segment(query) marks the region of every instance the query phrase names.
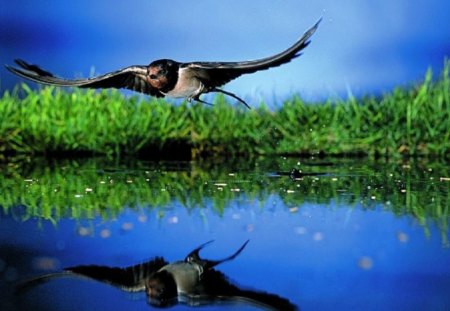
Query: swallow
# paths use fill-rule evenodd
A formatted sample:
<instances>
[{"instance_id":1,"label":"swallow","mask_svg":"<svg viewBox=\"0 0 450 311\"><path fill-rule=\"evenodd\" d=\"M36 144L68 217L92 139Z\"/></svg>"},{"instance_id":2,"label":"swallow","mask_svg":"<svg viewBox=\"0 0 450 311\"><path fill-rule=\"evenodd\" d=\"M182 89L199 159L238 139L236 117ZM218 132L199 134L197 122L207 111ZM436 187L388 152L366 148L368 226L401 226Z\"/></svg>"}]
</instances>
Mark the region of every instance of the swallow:
<instances>
[{"instance_id":1,"label":"swallow","mask_svg":"<svg viewBox=\"0 0 450 311\"><path fill-rule=\"evenodd\" d=\"M296 306L286 299L277 295L260 291L243 289L234 284L221 272L213 268L223 263L235 259L243 250L249 242L248 239L238 250L228 257L218 260L201 259L199 253L203 247L211 243L212 241L203 244L192 251L182 260L169 263L162 257L156 257L144 263L124 268L93 265L85 265L66 268L61 272L50 273L28 280L17 285L16 289L17 293L22 293L37 285L56 278L65 277L80 277L106 283L129 293L145 292L151 305L161 307L169 307L179 302L193 306L197 306L220 302L236 303L241 302L251 304L269 310L297 310Z\"/></svg>"},{"instance_id":2,"label":"swallow","mask_svg":"<svg viewBox=\"0 0 450 311\"><path fill-rule=\"evenodd\" d=\"M317 29L321 20L321 18L315 25L305 32L301 38L293 45L284 51L275 55L260 59L247 61L229 62L179 62L169 59L162 59L156 60L147 65L135 65L92 78L71 80L59 78L35 65L30 64L20 59L16 59L15 63L21 68L17 68L6 65L7 69L17 75L35 82L64 87L96 88L124 88L150 95L158 98L162 97L185 98L190 102L197 101L205 104L209 104L200 99L200 95L211 92L218 92L232 97L250 109L249 105L242 99L232 93L219 88L230 81L244 74L248 74L282 65L301 55L301 51L309 45L311 37Z\"/></svg>"},{"instance_id":3,"label":"swallow","mask_svg":"<svg viewBox=\"0 0 450 311\"><path fill-rule=\"evenodd\" d=\"M308 176L316 176L325 175L328 173L316 172L304 172L301 170L294 168L289 172L284 172L280 171L275 173L275 176L289 176L292 180L296 180L301 179Z\"/></svg>"}]
</instances>

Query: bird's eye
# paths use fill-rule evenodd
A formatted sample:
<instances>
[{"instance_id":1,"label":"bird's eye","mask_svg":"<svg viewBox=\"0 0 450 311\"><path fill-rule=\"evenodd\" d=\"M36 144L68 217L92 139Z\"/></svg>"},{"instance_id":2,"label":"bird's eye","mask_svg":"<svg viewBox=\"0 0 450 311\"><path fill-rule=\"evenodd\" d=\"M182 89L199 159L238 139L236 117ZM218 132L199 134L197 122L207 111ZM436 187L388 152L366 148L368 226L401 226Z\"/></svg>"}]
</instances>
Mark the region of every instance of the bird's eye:
<instances>
[{"instance_id":1,"label":"bird's eye","mask_svg":"<svg viewBox=\"0 0 450 311\"><path fill-rule=\"evenodd\" d=\"M150 77L150 79L157 79L157 76L155 74L151 74Z\"/></svg>"}]
</instances>

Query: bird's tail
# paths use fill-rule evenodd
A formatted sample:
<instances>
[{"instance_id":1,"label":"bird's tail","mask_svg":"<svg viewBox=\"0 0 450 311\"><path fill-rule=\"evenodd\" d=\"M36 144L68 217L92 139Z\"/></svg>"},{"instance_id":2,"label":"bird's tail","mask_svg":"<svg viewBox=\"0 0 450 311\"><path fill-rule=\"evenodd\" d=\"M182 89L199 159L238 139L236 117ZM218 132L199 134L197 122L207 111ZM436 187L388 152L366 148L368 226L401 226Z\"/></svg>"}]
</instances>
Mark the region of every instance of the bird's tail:
<instances>
[{"instance_id":1,"label":"bird's tail","mask_svg":"<svg viewBox=\"0 0 450 311\"><path fill-rule=\"evenodd\" d=\"M189 253L185 260L185 261L190 262L194 262L201 265L205 269L210 269L224 262L232 260L238 256L243 250L248 243L249 241L248 239L236 252L229 256L220 260L212 260L202 259L199 255L200 250L202 249L213 241L211 240L201 245Z\"/></svg>"}]
</instances>

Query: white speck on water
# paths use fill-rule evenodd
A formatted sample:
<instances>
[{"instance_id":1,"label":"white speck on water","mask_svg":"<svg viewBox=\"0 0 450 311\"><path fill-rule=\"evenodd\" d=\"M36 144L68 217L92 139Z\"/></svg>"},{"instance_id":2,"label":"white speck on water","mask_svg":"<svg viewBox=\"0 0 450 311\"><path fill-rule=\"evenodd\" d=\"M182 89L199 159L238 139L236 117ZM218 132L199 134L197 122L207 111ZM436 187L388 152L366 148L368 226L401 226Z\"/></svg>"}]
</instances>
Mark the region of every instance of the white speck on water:
<instances>
[{"instance_id":1,"label":"white speck on water","mask_svg":"<svg viewBox=\"0 0 450 311\"><path fill-rule=\"evenodd\" d=\"M227 186L227 183L216 183L213 185L222 187Z\"/></svg>"},{"instance_id":2,"label":"white speck on water","mask_svg":"<svg viewBox=\"0 0 450 311\"><path fill-rule=\"evenodd\" d=\"M180 221L179 220L177 216L173 216L168 219L169 224L176 224Z\"/></svg>"},{"instance_id":3,"label":"white speck on water","mask_svg":"<svg viewBox=\"0 0 450 311\"><path fill-rule=\"evenodd\" d=\"M409 239L409 236L405 233L400 231L398 232L397 233L397 238L400 242L405 243L407 243Z\"/></svg>"},{"instance_id":4,"label":"white speck on water","mask_svg":"<svg viewBox=\"0 0 450 311\"><path fill-rule=\"evenodd\" d=\"M121 227L122 230L126 231L130 231L132 228L133 230L134 224L130 222L124 222Z\"/></svg>"},{"instance_id":5,"label":"white speck on water","mask_svg":"<svg viewBox=\"0 0 450 311\"><path fill-rule=\"evenodd\" d=\"M253 224L248 224L246 227L246 231L249 232L250 232L254 231L255 227Z\"/></svg>"},{"instance_id":6,"label":"white speck on water","mask_svg":"<svg viewBox=\"0 0 450 311\"><path fill-rule=\"evenodd\" d=\"M78 234L81 236L86 236L91 234L91 230L89 228L85 227L80 227L78 230Z\"/></svg>"},{"instance_id":7,"label":"white speck on water","mask_svg":"<svg viewBox=\"0 0 450 311\"><path fill-rule=\"evenodd\" d=\"M147 221L148 219L149 218L145 215L139 215L138 217L138 221L143 223Z\"/></svg>"},{"instance_id":8,"label":"white speck on water","mask_svg":"<svg viewBox=\"0 0 450 311\"><path fill-rule=\"evenodd\" d=\"M307 233L307 229L305 227L301 226L296 228L295 229L296 234L301 235L303 235Z\"/></svg>"},{"instance_id":9,"label":"white speck on water","mask_svg":"<svg viewBox=\"0 0 450 311\"><path fill-rule=\"evenodd\" d=\"M59 268L60 264L59 260L57 258L45 256L41 256L43 257L37 257L33 258L32 263L33 268L37 270L42 270L46 271L51 270L55 270Z\"/></svg>"},{"instance_id":10,"label":"white speck on water","mask_svg":"<svg viewBox=\"0 0 450 311\"><path fill-rule=\"evenodd\" d=\"M111 230L107 229L102 229L100 232L100 236L103 238L109 238L112 234Z\"/></svg>"},{"instance_id":11,"label":"white speck on water","mask_svg":"<svg viewBox=\"0 0 450 311\"><path fill-rule=\"evenodd\" d=\"M359 259L358 264L358 265L361 269L365 270L369 270L372 269L373 265L373 261L371 257L367 256L363 256Z\"/></svg>"},{"instance_id":12,"label":"white speck on water","mask_svg":"<svg viewBox=\"0 0 450 311\"><path fill-rule=\"evenodd\" d=\"M316 241L322 241L324 238L324 234L321 232L315 232L313 235L313 240Z\"/></svg>"}]
</instances>

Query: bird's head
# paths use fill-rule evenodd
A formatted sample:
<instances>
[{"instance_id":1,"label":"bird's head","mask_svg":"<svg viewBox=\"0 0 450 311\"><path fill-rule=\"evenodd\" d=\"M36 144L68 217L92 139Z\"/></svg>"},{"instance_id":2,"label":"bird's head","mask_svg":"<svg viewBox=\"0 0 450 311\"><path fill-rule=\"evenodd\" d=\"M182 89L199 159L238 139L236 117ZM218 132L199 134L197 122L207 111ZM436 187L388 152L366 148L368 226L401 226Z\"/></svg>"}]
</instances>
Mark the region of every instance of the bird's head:
<instances>
[{"instance_id":1,"label":"bird's head","mask_svg":"<svg viewBox=\"0 0 450 311\"><path fill-rule=\"evenodd\" d=\"M146 293L149 298L154 300L158 300L161 302L175 298L178 294L177 285L172 275L168 272L163 270L155 273L147 279L145 285L146 289Z\"/></svg>"},{"instance_id":2,"label":"bird's head","mask_svg":"<svg viewBox=\"0 0 450 311\"><path fill-rule=\"evenodd\" d=\"M163 59L152 62L148 67L147 71L147 82L153 87L164 92L169 90L174 87L177 81L178 75L178 70L179 66L177 62L167 59Z\"/></svg>"}]
</instances>

